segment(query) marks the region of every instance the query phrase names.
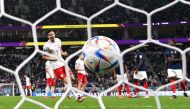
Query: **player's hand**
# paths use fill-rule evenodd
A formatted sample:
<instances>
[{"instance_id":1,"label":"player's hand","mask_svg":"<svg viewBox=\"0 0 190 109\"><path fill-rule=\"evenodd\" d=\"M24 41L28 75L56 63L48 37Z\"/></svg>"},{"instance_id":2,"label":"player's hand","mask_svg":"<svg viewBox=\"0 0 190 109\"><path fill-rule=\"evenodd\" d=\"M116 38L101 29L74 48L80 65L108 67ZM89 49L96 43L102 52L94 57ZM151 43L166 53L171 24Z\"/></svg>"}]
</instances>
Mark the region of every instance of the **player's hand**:
<instances>
[{"instance_id":1,"label":"player's hand","mask_svg":"<svg viewBox=\"0 0 190 109\"><path fill-rule=\"evenodd\" d=\"M168 76L167 71L166 69L163 71L165 76L167 77Z\"/></svg>"},{"instance_id":2,"label":"player's hand","mask_svg":"<svg viewBox=\"0 0 190 109\"><path fill-rule=\"evenodd\" d=\"M65 53L64 51L62 55L64 56L68 56L68 54L65 50Z\"/></svg>"},{"instance_id":3,"label":"player's hand","mask_svg":"<svg viewBox=\"0 0 190 109\"><path fill-rule=\"evenodd\" d=\"M50 61L56 61L58 60L54 58L50 58Z\"/></svg>"},{"instance_id":4,"label":"player's hand","mask_svg":"<svg viewBox=\"0 0 190 109\"><path fill-rule=\"evenodd\" d=\"M134 70L134 74L137 75L138 74L138 70Z\"/></svg>"},{"instance_id":5,"label":"player's hand","mask_svg":"<svg viewBox=\"0 0 190 109\"><path fill-rule=\"evenodd\" d=\"M168 61L170 62L174 60L173 59L172 57L168 57Z\"/></svg>"}]
</instances>

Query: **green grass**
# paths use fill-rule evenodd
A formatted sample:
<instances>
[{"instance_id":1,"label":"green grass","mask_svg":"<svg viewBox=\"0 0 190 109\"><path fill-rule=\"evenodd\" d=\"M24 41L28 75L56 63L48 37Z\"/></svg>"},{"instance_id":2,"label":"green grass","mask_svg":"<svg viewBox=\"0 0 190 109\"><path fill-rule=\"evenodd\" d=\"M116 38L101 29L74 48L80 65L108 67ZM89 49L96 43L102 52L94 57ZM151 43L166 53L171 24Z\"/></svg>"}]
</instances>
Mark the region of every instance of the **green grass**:
<instances>
[{"instance_id":1,"label":"green grass","mask_svg":"<svg viewBox=\"0 0 190 109\"><path fill-rule=\"evenodd\" d=\"M109 97L103 97L103 100L105 104L107 109L157 109L154 97L150 97L149 99L139 98L129 98L131 99L127 98L128 97L120 99L116 97L107 96ZM66 98L60 106L60 108L58 109L100 109L100 107L97 100L89 97L85 99L85 101L78 103L74 98L70 99ZM190 109L190 98L179 97L176 99L170 99L170 97L160 97L160 101L161 103L162 109ZM16 104L18 103L21 98L20 96L10 97L12 96L6 97L8 96L0 96L0 109L13 109ZM56 99L49 98L45 99L42 97L28 97L30 98L41 102L47 105L48 106L53 108L59 97L55 98ZM34 104L27 102L26 102L22 105L21 109L42 109L42 108Z\"/></svg>"}]
</instances>

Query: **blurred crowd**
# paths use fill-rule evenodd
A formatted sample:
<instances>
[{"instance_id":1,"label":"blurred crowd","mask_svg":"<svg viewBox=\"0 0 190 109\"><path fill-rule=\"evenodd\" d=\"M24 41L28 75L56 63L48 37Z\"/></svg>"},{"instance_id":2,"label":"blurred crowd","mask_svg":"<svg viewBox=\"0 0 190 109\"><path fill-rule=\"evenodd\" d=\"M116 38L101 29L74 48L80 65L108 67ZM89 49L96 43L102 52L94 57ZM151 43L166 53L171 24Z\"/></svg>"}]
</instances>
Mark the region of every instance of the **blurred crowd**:
<instances>
[{"instance_id":1,"label":"blurred crowd","mask_svg":"<svg viewBox=\"0 0 190 109\"><path fill-rule=\"evenodd\" d=\"M52 10L56 7L56 0L40 0L36 1L24 0L5 0L5 10L7 13L29 21L34 22ZM151 90L169 82L164 74L163 63L164 62L162 53L163 49L158 52L158 48L151 46L149 49L145 48L144 50L149 61L148 65L150 65L147 71L148 73L148 80ZM117 6L116 6L93 19L92 23L135 23L146 23L146 16L142 14ZM63 0L61 0L61 6L65 9L89 17L115 1L113 0L70 0L66 2ZM28 74L32 81L31 81L34 86L34 89L39 89L44 90L46 85L44 62L41 58L40 53L28 63L18 72L24 85L24 80L23 75ZM34 48L7 47L7 48L0 49L0 65L15 70L19 64L25 60L34 50ZM152 16L152 22L169 21L178 21L189 20L190 15L189 10L190 10L189 6L179 3L171 7ZM88 83L86 91L91 92L100 92L116 84L116 79L112 73L108 73L104 75L98 75L94 73L89 73L88 77L89 83ZM102 29L92 30L93 34L101 34L107 36L107 35L114 39L120 39L124 38L127 33L134 40L133 34L138 34L135 36L146 38L146 28L140 28L143 30L135 30L138 28L131 28L123 29L125 28L114 29L108 30L110 29L100 28ZM163 37L190 37L190 31L188 25L175 25L168 27L171 29L164 29L168 31L160 31L165 27L157 27L153 28L153 35L157 33L156 38ZM120 2L149 12L155 9L165 5L175 0L120 0ZM44 20L40 25L62 24L86 24L86 21L69 15L59 11L53 15ZM31 31L27 31L23 36L22 33L5 31L0 33L0 42L19 41L30 41L26 37L28 35L31 42L32 38ZM58 31L57 34L61 36L74 36L72 37L66 37L66 40L77 40L86 39L82 37L87 36L86 30L79 29L75 30L70 30ZM124 60L129 69L128 73L129 81L132 82L132 70L134 66L134 60L128 60L134 58L134 53L128 53L124 58ZM10 83L11 82L16 82L14 76L4 71L0 70L0 82ZM2 17L0 20L0 25L13 27L14 26L25 26L27 25ZM78 47L67 47L67 51L71 54L78 50ZM74 68L76 57L70 61L70 66L74 73ZM63 83L61 81L57 81L57 87L63 87ZM44 31L41 31L40 36L45 36ZM190 58L187 59L187 63L190 63ZM40 41L46 40L45 38L41 38ZM182 45L181 48L185 48L186 45ZM188 73L187 77L190 77L190 73ZM65 32L69 34L61 34ZM189 72L190 70L188 67L187 71ZM190 54L186 55L189 57L190 55Z\"/></svg>"},{"instance_id":2,"label":"blurred crowd","mask_svg":"<svg viewBox=\"0 0 190 109\"><path fill-rule=\"evenodd\" d=\"M45 0L36 1L24 0L5 0L5 11L9 14L29 21L34 22L52 10L56 7L56 0L49 0L48 2ZM116 6L112 8L100 15L92 19L92 23L103 23L103 24L107 23L112 24L116 23L117 24L125 23L132 24L136 25L136 23L146 23L147 21L146 16L140 13L132 11L116 5ZM114 0L95 0L91 1L87 0L73 0L65 2L61 0L61 5L63 8L76 13L89 17L100 10L114 2ZM147 35L146 28L142 27L135 27L126 26L129 28L93 28L92 33L94 35L98 35L96 34L108 36L115 40L118 38L119 40L126 39L146 39ZM152 16L152 22L160 22L181 21L189 21L189 6L179 3L169 8L157 13ZM187 24L177 25L166 26L153 26L153 38L180 37L190 37L190 30ZM67 14L60 11L58 11L46 19L42 21L39 25L53 25L82 24L86 24L86 20L81 19ZM149 0L120 0L121 3L150 12L151 11L167 4L175 0L153 0L155 1ZM70 30L65 29L65 34L61 34L61 32L57 32L64 36L69 40L73 39L78 40L82 38L87 37L86 29L68 29ZM0 25L13 27L14 26L26 26L26 25L4 17L0 18ZM10 32L7 36L7 32L0 32L0 36L4 36L1 39L5 41L8 40L4 37L6 36L10 39L14 41L15 35L13 34L20 35L26 39L27 36L31 41L32 35L30 34L22 35L14 31L15 32ZM45 35L39 34L39 37ZM42 34L45 31L41 31Z\"/></svg>"}]
</instances>

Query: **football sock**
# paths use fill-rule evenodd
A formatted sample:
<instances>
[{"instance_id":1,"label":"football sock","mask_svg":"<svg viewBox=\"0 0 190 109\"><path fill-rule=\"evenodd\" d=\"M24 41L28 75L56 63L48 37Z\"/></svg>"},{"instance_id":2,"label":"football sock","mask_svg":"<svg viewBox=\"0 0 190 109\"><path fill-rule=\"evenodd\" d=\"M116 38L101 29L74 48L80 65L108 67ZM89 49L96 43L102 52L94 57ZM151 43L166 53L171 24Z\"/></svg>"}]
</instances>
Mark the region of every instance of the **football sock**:
<instances>
[{"instance_id":1,"label":"football sock","mask_svg":"<svg viewBox=\"0 0 190 109\"><path fill-rule=\"evenodd\" d=\"M174 95L176 94L176 84L172 84L174 85L171 85L171 88ZM176 80L170 79L170 83L174 82Z\"/></svg>"}]
</instances>

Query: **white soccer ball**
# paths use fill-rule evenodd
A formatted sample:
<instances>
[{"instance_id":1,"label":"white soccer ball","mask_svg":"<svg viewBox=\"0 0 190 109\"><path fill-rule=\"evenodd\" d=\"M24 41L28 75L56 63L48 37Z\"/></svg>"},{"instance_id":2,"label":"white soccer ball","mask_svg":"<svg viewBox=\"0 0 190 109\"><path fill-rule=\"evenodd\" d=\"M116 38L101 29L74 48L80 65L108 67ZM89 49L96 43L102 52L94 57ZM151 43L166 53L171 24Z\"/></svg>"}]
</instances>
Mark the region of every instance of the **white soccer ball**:
<instances>
[{"instance_id":1,"label":"white soccer ball","mask_svg":"<svg viewBox=\"0 0 190 109\"><path fill-rule=\"evenodd\" d=\"M84 63L86 68L91 71L97 73L103 74L105 73L109 73L113 71L117 66L118 68L119 62L119 58L116 54L118 54L120 53L120 50L116 42L109 38L104 36L95 36L90 39L84 44L83 49ZM115 54L113 53L117 53Z\"/></svg>"}]
</instances>

